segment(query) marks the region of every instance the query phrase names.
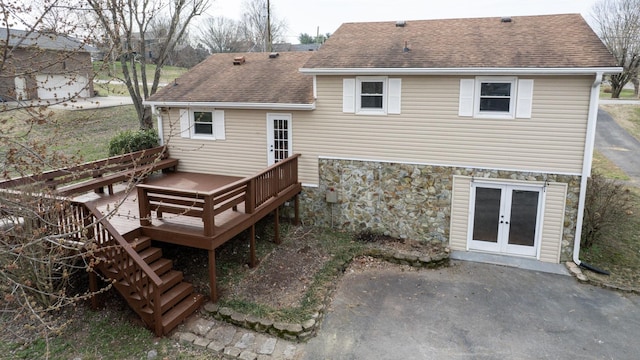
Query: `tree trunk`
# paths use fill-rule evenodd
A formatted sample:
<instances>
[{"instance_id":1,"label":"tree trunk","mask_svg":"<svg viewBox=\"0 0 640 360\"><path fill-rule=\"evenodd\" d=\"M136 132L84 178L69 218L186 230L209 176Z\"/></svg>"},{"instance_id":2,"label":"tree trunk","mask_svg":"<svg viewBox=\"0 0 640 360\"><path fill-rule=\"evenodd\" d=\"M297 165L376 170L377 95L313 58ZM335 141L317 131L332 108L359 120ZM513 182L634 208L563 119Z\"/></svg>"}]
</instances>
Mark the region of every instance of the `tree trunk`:
<instances>
[{"instance_id":1,"label":"tree trunk","mask_svg":"<svg viewBox=\"0 0 640 360\"><path fill-rule=\"evenodd\" d=\"M611 89L611 98L615 98L616 99L620 97L620 94L623 88L624 87L617 84L612 84Z\"/></svg>"},{"instance_id":2,"label":"tree trunk","mask_svg":"<svg viewBox=\"0 0 640 360\"><path fill-rule=\"evenodd\" d=\"M640 81L637 76L634 76L631 81L634 87L634 97L637 98L638 98L639 92Z\"/></svg>"},{"instance_id":3,"label":"tree trunk","mask_svg":"<svg viewBox=\"0 0 640 360\"><path fill-rule=\"evenodd\" d=\"M145 106L143 112L142 118L140 121L140 129L142 130L146 130L153 129L154 124L153 123L153 119L152 114L151 107L147 106Z\"/></svg>"}]
</instances>

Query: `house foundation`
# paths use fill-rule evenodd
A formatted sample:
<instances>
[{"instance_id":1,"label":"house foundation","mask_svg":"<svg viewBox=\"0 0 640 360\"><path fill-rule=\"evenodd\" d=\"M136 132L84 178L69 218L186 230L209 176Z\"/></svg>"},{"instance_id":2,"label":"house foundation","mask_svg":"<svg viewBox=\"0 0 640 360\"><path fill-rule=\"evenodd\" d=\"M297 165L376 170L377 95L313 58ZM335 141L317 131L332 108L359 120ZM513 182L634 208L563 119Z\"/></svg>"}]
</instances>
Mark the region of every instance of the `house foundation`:
<instances>
[{"instance_id":1,"label":"house foundation","mask_svg":"<svg viewBox=\"0 0 640 360\"><path fill-rule=\"evenodd\" d=\"M332 159L319 159L319 185L315 187L304 187L300 198L302 222L308 225L332 227L349 231L382 233L396 238L409 238L421 241L436 241L447 243L450 237L454 177L465 177L485 180L490 179L520 182L562 183L567 185L560 255L561 261L571 258L579 198L580 176L453 167L401 163ZM458 211L469 211L468 207Z\"/></svg>"}]
</instances>

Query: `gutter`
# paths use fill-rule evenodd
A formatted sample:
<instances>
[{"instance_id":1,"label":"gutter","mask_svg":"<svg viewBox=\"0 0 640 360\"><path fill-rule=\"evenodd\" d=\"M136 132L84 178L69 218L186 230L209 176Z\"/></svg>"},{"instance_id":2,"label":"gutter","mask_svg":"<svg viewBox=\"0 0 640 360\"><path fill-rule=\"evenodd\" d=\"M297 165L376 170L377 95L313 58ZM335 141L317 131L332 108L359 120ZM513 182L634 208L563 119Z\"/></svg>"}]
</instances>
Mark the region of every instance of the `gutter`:
<instances>
[{"instance_id":1,"label":"gutter","mask_svg":"<svg viewBox=\"0 0 640 360\"><path fill-rule=\"evenodd\" d=\"M157 111L156 107L155 105L151 105L151 111L152 115L156 115L157 119L157 126L158 136L160 140L160 144L158 145L164 145L163 126L163 121L161 112Z\"/></svg>"},{"instance_id":2,"label":"gutter","mask_svg":"<svg viewBox=\"0 0 640 360\"><path fill-rule=\"evenodd\" d=\"M595 73L595 79L591 89L590 103L584 152L583 165L583 169L581 177L579 200L573 254L573 260L576 265L589 267L589 265L583 264L579 257L581 242L582 228L584 217L584 212L588 178L590 177L591 171L597 121L598 103L599 99L600 87L604 71L599 71Z\"/></svg>"},{"instance_id":3,"label":"gutter","mask_svg":"<svg viewBox=\"0 0 640 360\"><path fill-rule=\"evenodd\" d=\"M196 108L201 107L210 107L222 109L248 109L271 110L289 110L293 111L298 110L315 110L316 106L315 102L308 104L278 103L260 103L226 102L191 102L169 101L144 101L142 105L156 107L192 107Z\"/></svg>"},{"instance_id":4,"label":"gutter","mask_svg":"<svg viewBox=\"0 0 640 360\"><path fill-rule=\"evenodd\" d=\"M467 68L300 68L299 71L304 74L313 75L467 75L471 76L484 75L584 75L618 73L624 70L620 67L596 67L574 68L498 68L476 67L471 67Z\"/></svg>"}]
</instances>

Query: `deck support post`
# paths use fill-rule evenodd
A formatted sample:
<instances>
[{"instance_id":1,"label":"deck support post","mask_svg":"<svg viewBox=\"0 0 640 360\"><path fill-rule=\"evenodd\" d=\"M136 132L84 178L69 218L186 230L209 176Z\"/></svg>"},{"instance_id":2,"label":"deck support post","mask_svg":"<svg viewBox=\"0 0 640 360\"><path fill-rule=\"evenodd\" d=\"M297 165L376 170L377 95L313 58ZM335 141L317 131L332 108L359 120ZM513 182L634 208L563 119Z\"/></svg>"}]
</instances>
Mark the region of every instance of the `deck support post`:
<instances>
[{"instance_id":1,"label":"deck support post","mask_svg":"<svg viewBox=\"0 0 640 360\"><path fill-rule=\"evenodd\" d=\"M140 187L137 187L138 203L139 208L140 224L142 226L148 226L152 225L151 220L151 209L147 195L146 190Z\"/></svg>"},{"instance_id":2,"label":"deck support post","mask_svg":"<svg viewBox=\"0 0 640 360\"><path fill-rule=\"evenodd\" d=\"M255 224L252 224L250 230L250 255L249 264L252 269L256 266L256 253L255 249L256 245L255 240Z\"/></svg>"},{"instance_id":3,"label":"deck support post","mask_svg":"<svg viewBox=\"0 0 640 360\"><path fill-rule=\"evenodd\" d=\"M300 221L299 216L299 194L296 194L294 198L294 225L297 226L298 226Z\"/></svg>"},{"instance_id":4,"label":"deck support post","mask_svg":"<svg viewBox=\"0 0 640 360\"><path fill-rule=\"evenodd\" d=\"M99 306L97 297L98 287L98 282L96 273L94 271L90 271L89 274L89 289L92 295L91 296L91 307L93 310L97 310Z\"/></svg>"},{"instance_id":5,"label":"deck support post","mask_svg":"<svg viewBox=\"0 0 640 360\"><path fill-rule=\"evenodd\" d=\"M274 241L276 244L280 244L281 242L280 236L279 215L279 207L276 207L275 212L274 231Z\"/></svg>"},{"instance_id":6,"label":"deck support post","mask_svg":"<svg viewBox=\"0 0 640 360\"><path fill-rule=\"evenodd\" d=\"M217 289L216 270L215 253L215 249L208 251L209 259L208 263L209 269L210 297L212 302L217 302L218 298Z\"/></svg>"}]
</instances>

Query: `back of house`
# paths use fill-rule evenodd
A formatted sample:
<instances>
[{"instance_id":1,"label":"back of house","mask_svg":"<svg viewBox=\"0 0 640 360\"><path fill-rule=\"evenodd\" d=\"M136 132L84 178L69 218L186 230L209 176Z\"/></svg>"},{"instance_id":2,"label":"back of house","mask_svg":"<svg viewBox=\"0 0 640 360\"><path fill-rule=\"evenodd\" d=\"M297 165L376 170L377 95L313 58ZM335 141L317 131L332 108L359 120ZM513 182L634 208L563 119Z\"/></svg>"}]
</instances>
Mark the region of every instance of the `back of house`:
<instances>
[{"instance_id":1,"label":"back of house","mask_svg":"<svg viewBox=\"0 0 640 360\"><path fill-rule=\"evenodd\" d=\"M215 54L146 101L156 109L162 137L180 163L180 170L239 176L247 176L295 153L299 153L299 176L304 186L301 198L303 223L357 231L368 231L424 241L439 241L462 253L487 253L553 263L570 259L580 235L586 180L590 172L600 82L604 74L618 72L614 59L579 14L516 17L360 23L344 23L317 52Z\"/></svg>"}]
</instances>

